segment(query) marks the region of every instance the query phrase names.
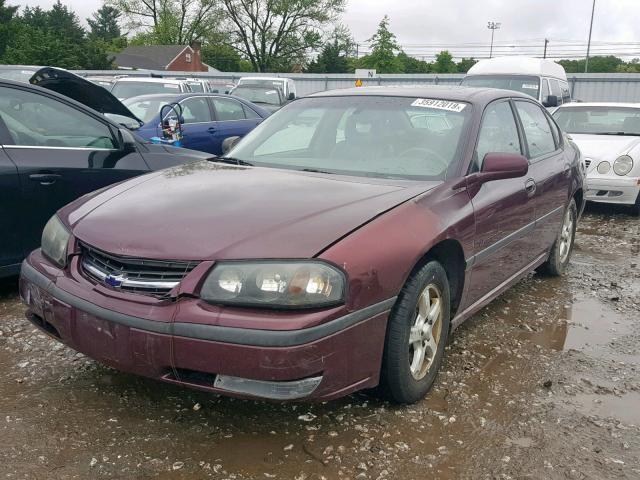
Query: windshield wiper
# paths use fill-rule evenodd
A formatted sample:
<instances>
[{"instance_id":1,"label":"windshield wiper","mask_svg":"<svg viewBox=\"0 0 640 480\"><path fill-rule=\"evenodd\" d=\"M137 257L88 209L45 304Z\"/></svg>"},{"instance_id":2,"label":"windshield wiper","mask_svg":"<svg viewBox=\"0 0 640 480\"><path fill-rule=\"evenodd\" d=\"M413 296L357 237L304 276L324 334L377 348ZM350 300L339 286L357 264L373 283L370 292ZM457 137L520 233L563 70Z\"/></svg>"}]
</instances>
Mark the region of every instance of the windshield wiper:
<instances>
[{"instance_id":1,"label":"windshield wiper","mask_svg":"<svg viewBox=\"0 0 640 480\"><path fill-rule=\"evenodd\" d=\"M621 131L619 132L599 132L595 134L598 135L604 135L623 136L636 136L640 135L640 133L636 133L626 132Z\"/></svg>"},{"instance_id":2,"label":"windshield wiper","mask_svg":"<svg viewBox=\"0 0 640 480\"><path fill-rule=\"evenodd\" d=\"M230 164L244 166L254 166L252 163L239 159L232 157L215 157L209 160L215 162Z\"/></svg>"},{"instance_id":3,"label":"windshield wiper","mask_svg":"<svg viewBox=\"0 0 640 480\"><path fill-rule=\"evenodd\" d=\"M334 172L323 170L311 168L303 168L305 169L300 169L300 171L315 173L328 174L334 174Z\"/></svg>"}]
</instances>

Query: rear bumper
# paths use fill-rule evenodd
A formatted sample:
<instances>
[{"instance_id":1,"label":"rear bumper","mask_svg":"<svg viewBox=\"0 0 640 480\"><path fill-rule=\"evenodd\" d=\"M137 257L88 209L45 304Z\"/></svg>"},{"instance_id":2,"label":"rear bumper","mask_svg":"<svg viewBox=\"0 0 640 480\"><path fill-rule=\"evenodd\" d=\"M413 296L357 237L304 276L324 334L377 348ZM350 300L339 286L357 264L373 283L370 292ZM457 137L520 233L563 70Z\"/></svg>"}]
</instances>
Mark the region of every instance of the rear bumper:
<instances>
[{"instance_id":1,"label":"rear bumper","mask_svg":"<svg viewBox=\"0 0 640 480\"><path fill-rule=\"evenodd\" d=\"M588 201L603 203L622 204L632 205L635 204L640 193L640 178L627 178L621 177L617 179L597 178L588 178L587 183L588 188L584 199Z\"/></svg>"},{"instance_id":2,"label":"rear bumper","mask_svg":"<svg viewBox=\"0 0 640 480\"><path fill-rule=\"evenodd\" d=\"M284 400L299 399L330 400L363 388L369 388L378 384L388 312L396 299L391 299L310 328L283 331L249 329L180 321L161 321L153 319L153 308L145 317L124 314L112 308L114 298L108 299L109 309L97 303L94 290L90 301L60 287L58 279L65 274L55 270L38 252L34 252L23 264L20 280L20 295L28 307L27 317L42 330L68 346L102 363L123 371L226 395ZM168 316L176 319L181 300L167 307L177 310Z\"/></svg>"}]
</instances>

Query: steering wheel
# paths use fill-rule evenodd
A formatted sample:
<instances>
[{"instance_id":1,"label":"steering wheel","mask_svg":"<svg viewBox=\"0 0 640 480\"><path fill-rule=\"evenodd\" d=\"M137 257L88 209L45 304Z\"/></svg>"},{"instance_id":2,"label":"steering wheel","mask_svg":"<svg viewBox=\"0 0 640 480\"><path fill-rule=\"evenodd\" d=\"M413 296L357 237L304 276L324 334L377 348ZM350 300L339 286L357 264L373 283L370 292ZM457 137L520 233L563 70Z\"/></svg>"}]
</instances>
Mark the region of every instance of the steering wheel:
<instances>
[{"instance_id":1,"label":"steering wheel","mask_svg":"<svg viewBox=\"0 0 640 480\"><path fill-rule=\"evenodd\" d=\"M109 143L113 144L113 141L111 137L106 136L102 136L93 140L85 146L90 147L99 147L101 143L102 145L103 146L105 141Z\"/></svg>"},{"instance_id":2,"label":"steering wheel","mask_svg":"<svg viewBox=\"0 0 640 480\"><path fill-rule=\"evenodd\" d=\"M449 166L449 162L441 154L434 150L430 148L426 147L412 147L400 153L398 157L402 159L407 159L420 160L425 161L433 159L442 166L442 171L448 170Z\"/></svg>"}]
</instances>

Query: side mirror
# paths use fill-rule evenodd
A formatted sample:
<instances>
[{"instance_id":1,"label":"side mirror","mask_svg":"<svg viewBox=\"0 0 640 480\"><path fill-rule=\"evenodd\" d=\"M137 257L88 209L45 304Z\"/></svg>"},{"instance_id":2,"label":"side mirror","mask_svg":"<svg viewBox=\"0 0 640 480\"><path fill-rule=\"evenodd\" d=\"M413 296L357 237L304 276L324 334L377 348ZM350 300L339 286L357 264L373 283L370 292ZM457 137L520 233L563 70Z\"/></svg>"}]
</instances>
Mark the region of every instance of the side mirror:
<instances>
[{"instance_id":1,"label":"side mirror","mask_svg":"<svg viewBox=\"0 0 640 480\"><path fill-rule=\"evenodd\" d=\"M290 92L288 96L288 100L291 101L295 99L296 98L296 94L294 92Z\"/></svg>"},{"instance_id":2,"label":"side mirror","mask_svg":"<svg viewBox=\"0 0 640 480\"><path fill-rule=\"evenodd\" d=\"M518 154L502 153L487 153L484 158L481 172L475 174L478 182L483 183L495 180L517 178L525 176L528 172L529 162L524 156Z\"/></svg>"},{"instance_id":3,"label":"side mirror","mask_svg":"<svg viewBox=\"0 0 640 480\"><path fill-rule=\"evenodd\" d=\"M120 151L127 153L136 151L136 141L133 135L128 129L124 128L120 128L118 131L119 147Z\"/></svg>"},{"instance_id":4,"label":"side mirror","mask_svg":"<svg viewBox=\"0 0 640 480\"><path fill-rule=\"evenodd\" d=\"M242 137L236 136L230 136L232 137L227 137L222 143L222 151L223 155L226 155L238 142L241 138Z\"/></svg>"},{"instance_id":5,"label":"side mirror","mask_svg":"<svg viewBox=\"0 0 640 480\"><path fill-rule=\"evenodd\" d=\"M546 99L546 100L543 101L543 106L547 107L548 108L555 107L559 106L559 101L557 96L555 95L548 95Z\"/></svg>"}]
</instances>

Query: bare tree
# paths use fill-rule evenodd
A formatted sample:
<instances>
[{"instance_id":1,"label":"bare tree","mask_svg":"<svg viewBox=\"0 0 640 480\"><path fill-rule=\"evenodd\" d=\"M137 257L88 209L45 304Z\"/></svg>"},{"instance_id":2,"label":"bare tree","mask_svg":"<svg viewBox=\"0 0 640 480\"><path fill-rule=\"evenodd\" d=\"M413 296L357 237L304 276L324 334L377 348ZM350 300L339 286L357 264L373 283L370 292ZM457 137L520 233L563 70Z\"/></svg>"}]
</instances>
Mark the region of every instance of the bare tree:
<instances>
[{"instance_id":1,"label":"bare tree","mask_svg":"<svg viewBox=\"0 0 640 480\"><path fill-rule=\"evenodd\" d=\"M328 23L335 20L344 9L346 0L221 0L230 25L231 43L241 54L250 60L255 70L262 72L277 68L284 68L304 58L310 49L318 48L321 44L322 30Z\"/></svg>"}]
</instances>

